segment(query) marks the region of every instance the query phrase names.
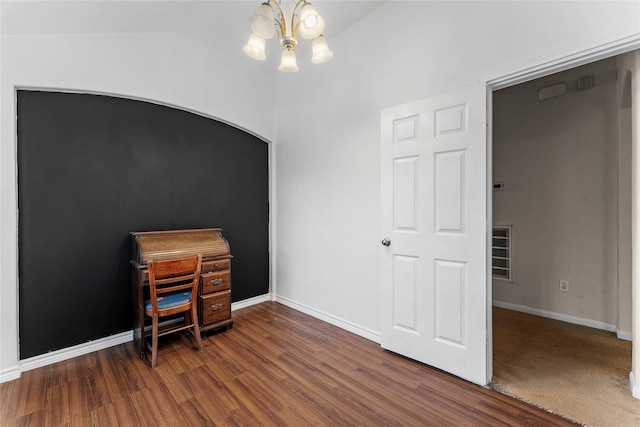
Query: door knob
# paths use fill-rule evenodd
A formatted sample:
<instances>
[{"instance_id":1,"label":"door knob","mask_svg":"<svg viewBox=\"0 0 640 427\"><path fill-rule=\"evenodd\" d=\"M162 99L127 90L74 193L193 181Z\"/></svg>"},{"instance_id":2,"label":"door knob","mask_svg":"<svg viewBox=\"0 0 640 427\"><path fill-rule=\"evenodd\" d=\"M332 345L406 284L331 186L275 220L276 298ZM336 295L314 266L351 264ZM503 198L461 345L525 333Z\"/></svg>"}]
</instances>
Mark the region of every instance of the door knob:
<instances>
[{"instance_id":1,"label":"door knob","mask_svg":"<svg viewBox=\"0 0 640 427\"><path fill-rule=\"evenodd\" d=\"M385 246L390 246L391 242L390 239L386 238L384 238L381 242L382 245Z\"/></svg>"}]
</instances>

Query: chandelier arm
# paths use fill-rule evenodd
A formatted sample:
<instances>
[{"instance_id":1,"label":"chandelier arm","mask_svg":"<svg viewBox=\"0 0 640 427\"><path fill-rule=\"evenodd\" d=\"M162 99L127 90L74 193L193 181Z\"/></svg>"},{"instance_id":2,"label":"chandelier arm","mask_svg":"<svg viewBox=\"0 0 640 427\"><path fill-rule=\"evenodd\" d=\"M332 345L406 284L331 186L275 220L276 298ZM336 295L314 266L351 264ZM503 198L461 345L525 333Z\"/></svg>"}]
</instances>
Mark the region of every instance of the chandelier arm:
<instances>
[{"instance_id":1,"label":"chandelier arm","mask_svg":"<svg viewBox=\"0 0 640 427\"><path fill-rule=\"evenodd\" d=\"M280 30L281 36L283 39L286 35L286 24L285 15L280 5L278 0L268 0L266 4L273 4L277 7L280 18L279 19L275 19L276 24L277 23ZM305 0L300 0L303 1Z\"/></svg>"},{"instance_id":2,"label":"chandelier arm","mask_svg":"<svg viewBox=\"0 0 640 427\"><path fill-rule=\"evenodd\" d=\"M297 16L297 11L299 8L300 10L303 5L307 3L307 0L298 0L292 12L291 21L291 28L292 32L291 36L294 38L297 38L296 34L299 26L300 25L300 21L296 22L295 24L295 20Z\"/></svg>"}]
</instances>

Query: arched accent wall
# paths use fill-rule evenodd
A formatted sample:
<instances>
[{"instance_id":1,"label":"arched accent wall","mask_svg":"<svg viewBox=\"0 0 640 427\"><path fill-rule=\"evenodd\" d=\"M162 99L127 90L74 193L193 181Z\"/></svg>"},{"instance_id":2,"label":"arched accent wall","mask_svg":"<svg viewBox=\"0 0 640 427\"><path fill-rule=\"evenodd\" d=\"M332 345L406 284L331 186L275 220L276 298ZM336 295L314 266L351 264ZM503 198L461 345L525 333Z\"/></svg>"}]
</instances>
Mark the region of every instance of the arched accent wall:
<instances>
[{"instance_id":1,"label":"arched accent wall","mask_svg":"<svg viewBox=\"0 0 640 427\"><path fill-rule=\"evenodd\" d=\"M17 147L19 227L19 316L20 360L132 329L129 231L221 227L234 255L232 272L233 302L265 294L269 292L269 176L268 145L257 137L227 124L186 111L141 101L100 95L31 91L17 91Z\"/></svg>"},{"instance_id":2,"label":"arched accent wall","mask_svg":"<svg viewBox=\"0 0 640 427\"><path fill-rule=\"evenodd\" d=\"M260 72L258 68L233 59L222 53L175 33L133 34L72 34L53 37L46 35L2 36L2 59L0 74L0 197L0 300L0 382L18 378L21 372L41 365L41 358L20 359L19 351L18 274L18 228L16 151L17 147L16 110L16 88L83 93L106 94L173 106L208 117L214 117L269 141L274 139L273 117L270 113L273 106L272 76ZM123 342L116 338L115 343Z\"/></svg>"}]
</instances>

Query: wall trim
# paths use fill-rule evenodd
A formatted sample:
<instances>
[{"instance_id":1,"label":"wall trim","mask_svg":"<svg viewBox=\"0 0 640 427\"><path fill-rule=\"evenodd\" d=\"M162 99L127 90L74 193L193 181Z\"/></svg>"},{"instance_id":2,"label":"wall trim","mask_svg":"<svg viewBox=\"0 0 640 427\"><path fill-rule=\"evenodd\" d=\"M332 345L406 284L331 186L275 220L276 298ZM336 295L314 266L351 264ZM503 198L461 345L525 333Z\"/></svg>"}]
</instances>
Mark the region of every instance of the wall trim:
<instances>
[{"instance_id":1,"label":"wall trim","mask_svg":"<svg viewBox=\"0 0 640 427\"><path fill-rule=\"evenodd\" d=\"M0 384L6 382L14 380L20 378L21 372L19 367L15 366L7 369L3 369L0 373Z\"/></svg>"},{"instance_id":2,"label":"wall trim","mask_svg":"<svg viewBox=\"0 0 640 427\"><path fill-rule=\"evenodd\" d=\"M516 304L494 300L493 302L493 306L526 313L552 319L589 327L615 333L618 338L631 341L632 333L625 331L618 331L615 325L613 324L592 320L555 312Z\"/></svg>"},{"instance_id":3,"label":"wall trim","mask_svg":"<svg viewBox=\"0 0 640 427\"><path fill-rule=\"evenodd\" d=\"M309 315L313 317L348 331L379 344L381 341L380 333L368 329L353 323L302 304L281 296L276 295L274 301Z\"/></svg>"},{"instance_id":4,"label":"wall trim","mask_svg":"<svg viewBox=\"0 0 640 427\"><path fill-rule=\"evenodd\" d=\"M634 30L612 35L602 39L588 42L568 50L534 60L522 66L509 70L497 72L487 78L488 85L493 91L522 83L562 71L609 57L619 55L637 49L640 45L640 32Z\"/></svg>"},{"instance_id":5,"label":"wall trim","mask_svg":"<svg viewBox=\"0 0 640 427\"><path fill-rule=\"evenodd\" d=\"M633 339L633 335L631 331L625 331L617 329L615 330L617 338L628 341L632 341Z\"/></svg>"},{"instance_id":6,"label":"wall trim","mask_svg":"<svg viewBox=\"0 0 640 427\"><path fill-rule=\"evenodd\" d=\"M633 370L629 375L629 381L631 392L633 397L640 399L640 384L636 384L634 380Z\"/></svg>"},{"instance_id":7,"label":"wall trim","mask_svg":"<svg viewBox=\"0 0 640 427\"><path fill-rule=\"evenodd\" d=\"M133 331L130 330L117 334L69 347L43 354L19 361L17 366L6 370L0 374L0 383L17 379L21 376L21 373L67 360L118 345L129 342L133 340Z\"/></svg>"},{"instance_id":8,"label":"wall trim","mask_svg":"<svg viewBox=\"0 0 640 427\"><path fill-rule=\"evenodd\" d=\"M194 114L209 119L225 124L249 134L259 139L263 142L271 146L271 141L263 135L223 118L215 116L200 110L174 103L158 98L153 98L112 91L104 91L89 89L79 89L70 87L39 85L35 86L29 85L18 85L13 86L15 97L17 100L17 91L23 91L56 92L74 94L81 94L101 96L144 102Z\"/></svg>"},{"instance_id":9,"label":"wall trim","mask_svg":"<svg viewBox=\"0 0 640 427\"><path fill-rule=\"evenodd\" d=\"M69 347L47 353L19 361L20 372L23 372L42 367L83 355L121 344L129 342L133 340L133 331L128 331Z\"/></svg>"},{"instance_id":10,"label":"wall trim","mask_svg":"<svg viewBox=\"0 0 640 427\"><path fill-rule=\"evenodd\" d=\"M241 301L235 302L231 304L231 310L233 311L251 306L265 302L272 301L272 295L268 293L266 294L246 299Z\"/></svg>"}]
</instances>

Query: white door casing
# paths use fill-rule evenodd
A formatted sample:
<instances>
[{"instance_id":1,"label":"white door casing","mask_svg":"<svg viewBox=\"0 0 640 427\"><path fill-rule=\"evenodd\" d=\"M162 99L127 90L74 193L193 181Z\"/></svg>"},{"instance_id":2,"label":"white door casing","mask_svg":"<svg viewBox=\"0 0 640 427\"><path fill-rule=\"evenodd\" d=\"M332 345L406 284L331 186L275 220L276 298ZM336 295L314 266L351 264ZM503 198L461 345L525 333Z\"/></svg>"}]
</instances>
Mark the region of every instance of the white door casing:
<instances>
[{"instance_id":1,"label":"white door casing","mask_svg":"<svg viewBox=\"0 0 640 427\"><path fill-rule=\"evenodd\" d=\"M486 85L480 83L455 91L383 110L381 114L382 224L382 237L390 240L389 246L381 246L383 315L380 344L384 348L446 371L478 384L486 384L490 381L487 363L487 186Z\"/></svg>"}]
</instances>

